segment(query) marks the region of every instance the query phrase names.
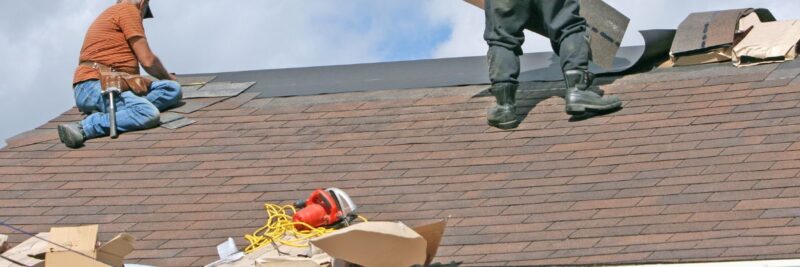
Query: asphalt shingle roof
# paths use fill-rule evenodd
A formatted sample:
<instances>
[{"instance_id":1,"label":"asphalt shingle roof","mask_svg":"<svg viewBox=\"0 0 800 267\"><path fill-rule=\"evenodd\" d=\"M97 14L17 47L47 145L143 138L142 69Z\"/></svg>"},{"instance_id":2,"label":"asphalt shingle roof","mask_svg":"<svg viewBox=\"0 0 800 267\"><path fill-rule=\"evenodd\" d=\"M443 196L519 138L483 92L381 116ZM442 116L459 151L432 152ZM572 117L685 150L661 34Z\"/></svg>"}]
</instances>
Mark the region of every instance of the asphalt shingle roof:
<instances>
[{"instance_id":1,"label":"asphalt shingle roof","mask_svg":"<svg viewBox=\"0 0 800 267\"><path fill-rule=\"evenodd\" d=\"M136 251L128 257L129 261L162 266L198 266L216 260L215 246L231 235L243 246L242 236L264 224L263 202L288 203L307 196L312 189L336 186L351 194L365 216L373 220L401 220L411 225L439 218L449 218L447 231L436 261L483 265L508 264L561 264L795 258L800 247L800 141L800 79L800 64L787 63L737 69L724 64L670 69L603 80L602 89L625 100L625 108L617 113L572 122L564 112L561 83L526 83L519 96L526 118L517 131L501 131L485 125L485 110L493 101L480 86L384 91L281 98L241 97L227 100L186 116L198 122L175 131L162 128L124 134L117 140L102 138L89 141L84 149L70 150L56 140L34 136L39 143L0 150L0 218L31 232L48 231L52 225L101 224L101 241L123 231L137 236ZM81 119L74 108L39 128L47 135L59 123ZM16 244L27 237L0 229Z\"/></svg>"}]
</instances>

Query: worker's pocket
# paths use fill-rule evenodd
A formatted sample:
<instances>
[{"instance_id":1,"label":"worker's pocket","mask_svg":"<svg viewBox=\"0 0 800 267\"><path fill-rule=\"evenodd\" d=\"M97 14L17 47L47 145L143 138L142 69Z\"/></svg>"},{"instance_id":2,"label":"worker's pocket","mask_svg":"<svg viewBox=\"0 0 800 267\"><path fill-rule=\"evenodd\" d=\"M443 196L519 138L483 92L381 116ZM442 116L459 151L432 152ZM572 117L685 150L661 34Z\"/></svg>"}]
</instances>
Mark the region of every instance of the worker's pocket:
<instances>
[{"instance_id":1,"label":"worker's pocket","mask_svg":"<svg viewBox=\"0 0 800 267\"><path fill-rule=\"evenodd\" d=\"M86 114L90 114L96 112L105 112L106 107L102 97L101 91L100 82L96 80L91 80L89 81L82 82L75 86L74 93L76 105L80 111Z\"/></svg>"}]
</instances>

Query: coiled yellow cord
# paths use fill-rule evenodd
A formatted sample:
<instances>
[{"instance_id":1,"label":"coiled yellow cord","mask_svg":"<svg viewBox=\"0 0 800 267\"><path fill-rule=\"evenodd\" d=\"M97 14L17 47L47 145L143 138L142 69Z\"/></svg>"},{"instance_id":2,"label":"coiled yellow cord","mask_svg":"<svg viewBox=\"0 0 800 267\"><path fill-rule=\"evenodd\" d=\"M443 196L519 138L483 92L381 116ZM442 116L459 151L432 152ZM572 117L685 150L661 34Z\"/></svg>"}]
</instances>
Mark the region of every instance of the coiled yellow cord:
<instances>
[{"instance_id":1,"label":"coiled yellow cord","mask_svg":"<svg viewBox=\"0 0 800 267\"><path fill-rule=\"evenodd\" d=\"M282 206L268 203L264 205L268 218L264 226L258 229L252 234L245 235L244 238L249 241L250 245L245 248L245 253L250 253L274 242L278 244L294 247L308 247L308 240L325 235L334 231L334 229L320 227L316 228L302 222L294 222L291 214L296 214L295 206L289 205ZM304 226L307 230L300 231L295 228L299 225ZM363 221L367 221L364 217L358 216Z\"/></svg>"}]
</instances>

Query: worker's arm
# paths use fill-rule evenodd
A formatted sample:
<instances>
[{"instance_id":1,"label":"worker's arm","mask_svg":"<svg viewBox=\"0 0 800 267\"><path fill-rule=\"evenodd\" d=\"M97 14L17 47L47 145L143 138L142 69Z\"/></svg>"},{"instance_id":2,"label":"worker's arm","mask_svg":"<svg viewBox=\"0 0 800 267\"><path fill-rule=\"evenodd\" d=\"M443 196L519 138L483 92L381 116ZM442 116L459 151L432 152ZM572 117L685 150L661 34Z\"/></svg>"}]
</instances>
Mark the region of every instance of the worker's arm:
<instances>
[{"instance_id":1,"label":"worker's arm","mask_svg":"<svg viewBox=\"0 0 800 267\"><path fill-rule=\"evenodd\" d=\"M132 48L139 62L147 73L161 80L176 80L175 76L169 73L161 62L159 58L154 54L150 48L146 38L137 36L130 39L128 41Z\"/></svg>"}]
</instances>

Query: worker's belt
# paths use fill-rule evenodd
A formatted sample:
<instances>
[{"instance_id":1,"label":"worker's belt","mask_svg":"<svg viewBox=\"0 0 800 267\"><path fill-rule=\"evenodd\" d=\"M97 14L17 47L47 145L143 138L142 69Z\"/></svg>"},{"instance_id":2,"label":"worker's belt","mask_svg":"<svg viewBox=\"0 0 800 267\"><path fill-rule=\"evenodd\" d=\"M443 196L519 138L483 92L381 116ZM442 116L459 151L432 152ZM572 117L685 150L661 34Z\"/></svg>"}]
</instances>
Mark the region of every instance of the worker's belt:
<instances>
[{"instance_id":1,"label":"worker's belt","mask_svg":"<svg viewBox=\"0 0 800 267\"><path fill-rule=\"evenodd\" d=\"M136 94L142 96L147 94L152 81L137 74L120 71L116 69L96 62L84 61L78 65L88 67L98 70L100 72L101 88L105 91L109 87L113 86L118 88L122 91L132 91Z\"/></svg>"}]
</instances>

